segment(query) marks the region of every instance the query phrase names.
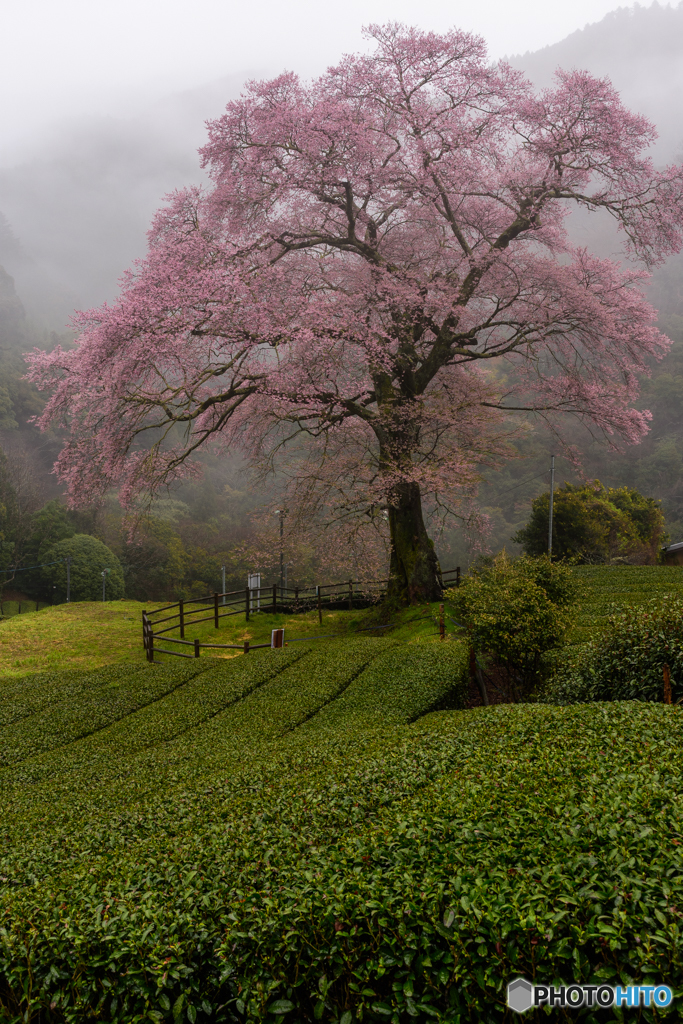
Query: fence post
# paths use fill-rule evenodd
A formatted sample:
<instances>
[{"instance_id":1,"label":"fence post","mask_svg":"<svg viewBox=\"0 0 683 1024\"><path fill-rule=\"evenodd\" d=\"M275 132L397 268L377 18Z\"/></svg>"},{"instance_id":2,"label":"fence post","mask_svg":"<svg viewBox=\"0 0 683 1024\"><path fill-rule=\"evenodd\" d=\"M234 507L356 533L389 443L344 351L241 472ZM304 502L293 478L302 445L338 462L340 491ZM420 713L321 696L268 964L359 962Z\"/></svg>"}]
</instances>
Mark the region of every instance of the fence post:
<instances>
[{"instance_id":1,"label":"fence post","mask_svg":"<svg viewBox=\"0 0 683 1024\"><path fill-rule=\"evenodd\" d=\"M180 638L184 639L185 635L184 612L184 604L183 600L179 600L179 609L180 631Z\"/></svg>"},{"instance_id":2,"label":"fence post","mask_svg":"<svg viewBox=\"0 0 683 1024\"><path fill-rule=\"evenodd\" d=\"M668 664L664 664L663 667L664 689L664 703L670 705L672 702L672 695L670 677L670 668Z\"/></svg>"},{"instance_id":3,"label":"fence post","mask_svg":"<svg viewBox=\"0 0 683 1024\"><path fill-rule=\"evenodd\" d=\"M248 586L245 590L245 595L246 619L247 623L249 620L249 616L250 608L249 609L250 602L250 589Z\"/></svg>"},{"instance_id":4,"label":"fence post","mask_svg":"<svg viewBox=\"0 0 683 1024\"><path fill-rule=\"evenodd\" d=\"M439 623L440 639L443 640L445 639L445 632L444 609L444 604L440 604L439 609Z\"/></svg>"},{"instance_id":5,"label":"fence post","mask_svg":"<svg viewBox=\"0 0 683 1024\"><path fill-rule=\"evenodd\" d=\"M154 640L152 627L147 615L146 611L142 611L143 637L143 646L146 652L146 657L148 661L153 662L154 658L153 642Z\"/></svg>"},{"instance_id":6,"label":"fence post","mask_svg":"<svg viewBox=\"0 0 683 1024\"><path fill-rule=\"evenodd\" d=\"M194 657L199 659L200 655L200 643L199 639L195 639L194 642Z\"/></svg>"},{"instance_id":7,"label":"fence post","mask_svg":"<svg viewBox=\"0 0 683 1024\"><path fill-rule=\"evenodd\" d=\"M317 596L317 603L319 620L319 624L322 625L322 613L321 598L321 594L320 585L316 586Z\"/></svg>"},{"instance_id":8,"label":"fence post","mask_svg":"<svg viewBox=\"0 0 683 1024\"><path fill-rule=\"evenodd\" d=\"M273 613L276 614L277 612L277 584L273 584Z\"/></svg>"},{"instance_id":9,"label":"fence post","mask_svg":"<svg viewBox=\"0 0 683 1024\"><path fill-rule=\"evenodd\" d=\"M250 643L247 639L244 642L244 654L249 653L250 647Z\"/></svg>"},{"instance_id":10,"label":"fence post","mask_svg":"<svg viewBox=\"0 0 683 1024\"><path fill-rule=\"evenodd\" d=\"M460 587L460 577L461 573L460 566L456 566L456 587Z\"/></svg>"},{"instance_id":11,"label":"fence post","mask_svg":"<svg viewBox=\"0 0 683 1024\"><path fill-rule=\"evenodd\" d=\"M298 603L299 589L297 586L295 589L295 610L298 611Z\"/></svg>"},{"instance_id":12,"label":"fence post","mask_svg":"<svg viewBox=\"0 0 683 1024\"><path fill-rule=\"evenodd\" d=\"M353 585L352 581L349 581L349 609L351 612L353 605L352 606L353 597Z\"/></svg>"},{"instance_id":13,"label":"fence post","mask_svg":"<svg viewBox=\"0 0 683 1024\"><path fill-rule=\"evenodd\" d=\"M146 618L146 611L142 610L142 622L143 644L147 660L149 660L148 643L147 631Z\"/></svg>"},{"instance_id":14,"label":"fence post","mask_svg":"<svg viewBox=\"0 0 683 1024\"><path fill-rule=\"evenodd\" d=\"M215 628L218 629L219 627L219 596L217 592L214 592L214 620Z\"/></svg>"}]
</instances>

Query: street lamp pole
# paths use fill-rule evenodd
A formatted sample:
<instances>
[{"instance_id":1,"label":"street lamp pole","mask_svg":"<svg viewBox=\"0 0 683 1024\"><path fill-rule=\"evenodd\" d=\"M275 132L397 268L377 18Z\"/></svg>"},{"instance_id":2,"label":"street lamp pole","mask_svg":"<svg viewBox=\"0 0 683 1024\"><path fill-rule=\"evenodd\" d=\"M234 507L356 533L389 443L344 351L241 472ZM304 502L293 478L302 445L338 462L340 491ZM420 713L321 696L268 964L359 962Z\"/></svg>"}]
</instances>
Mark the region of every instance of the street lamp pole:
<instances>
[{"instance_id":1,"label":"street lamp pole","mask_svg":"<svg viewBox=\"0 0 683 1024\"><path fill-rule=\"evenodd\" d=\"M280 601L284 600L284 551L283 532L284 510L275 510L275 514L279 516L280 524Z\"/></svg>"},{"instance_id":2,"label":"street lamp pole","mask_svg":"<svg viewBox=\"0 0 683 1024\"><path fill-rule=\"evenodd\" d=\"M551 455L551 466L550 473L551 477L550 482L549 509L549 522L548 545L548 554L550 559L552 559L553 522L553 509L554 487L555 461L555 456Z\"/></svg>"}]
</instances>

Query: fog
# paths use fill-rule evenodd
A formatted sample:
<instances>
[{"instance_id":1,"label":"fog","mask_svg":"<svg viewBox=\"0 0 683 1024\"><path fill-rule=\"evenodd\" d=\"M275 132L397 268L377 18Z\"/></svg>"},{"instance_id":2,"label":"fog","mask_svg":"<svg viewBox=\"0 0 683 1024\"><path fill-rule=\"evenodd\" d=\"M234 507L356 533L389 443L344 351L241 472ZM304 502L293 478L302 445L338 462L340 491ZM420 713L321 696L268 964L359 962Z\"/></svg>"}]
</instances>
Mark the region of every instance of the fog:
<instances>
[{"instance_id":1,"label":"fog","mask_svg":"<svg viewBox=\"0 0 683 1024\"><path fill-rule=\"evenodd\" d=\"M44 328L62 330L73 309L96 305L115 296L120 275L145 249L145 235L151 216L169 190L202 179L195 150L203 143L206 119L216 117L249 77L271 76L286 67L309 77L348 51L362 48L361 25L393 18L442 31L453 23L486 36L493 57L523 52L512 60L543 84L557 63L611 74L632 105L650 114L663 129L662 156L680 147L679 83L683 75L683 8L621 9L599 23L583 28L585 21L607 12L612 3L576 3L565 9L534 1L521 8L494 0L475 5L446 5L429 0L416 7L402 0L347 3L344 7L299 2L282 5L263 0L249 5L186 0L101 2L28 0L3 11L4 46L0 77L6 102L0 106L0 211L8 222L0 228L0 261L15 278L17 290L33 321Z\"/></svg>"}]
</instances>

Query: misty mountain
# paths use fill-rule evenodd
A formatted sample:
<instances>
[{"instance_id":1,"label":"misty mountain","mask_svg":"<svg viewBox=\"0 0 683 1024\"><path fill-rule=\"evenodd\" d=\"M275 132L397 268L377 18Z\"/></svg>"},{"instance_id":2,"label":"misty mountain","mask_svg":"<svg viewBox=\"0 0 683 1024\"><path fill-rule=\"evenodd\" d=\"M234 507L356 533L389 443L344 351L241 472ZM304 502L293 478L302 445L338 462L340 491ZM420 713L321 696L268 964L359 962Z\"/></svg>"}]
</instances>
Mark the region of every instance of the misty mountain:
<instances>
[{"instance_id":1,"label":"misty mountain","mask_svg":"<svg viewBox=\"0 0 683 1024\"><path fill-rule=\"evenodd\" d=\"M649 117L657 127L660 139L652 151L653 158L660 162L668 162L679 157L683 149L683 3L676 7L662 6L656 3L644 8L636 3L633 7L616 9L598 22L573 33L560 42L534 52L509 58L509 63L526 74L537 87L551 86L555 69L584 69L599 77L608 77L620 93L626 106Z\"/></svg>"},{"instance_id":2,"label":"misty mountain","mask_svg":"<svg viewBox=\"0 0 683 1024\"><path fill-rule=\"evenodd\" d=\"M130 117L93 119L65 126L57 136L34 148L34 154L17 165L0 168L0 209L6 220L0 220L0 263L11 273L30 318L49 330L62 330L75 308L89 308L116 297L120 275L146 251L146 235L152 216L169 191L204 180L196 150L205 142L205 120L219 116L229 99L238 95L244 80L242 76L228 76L198 89L181 93L143 107Z\"/></svg>"}]
</instances>

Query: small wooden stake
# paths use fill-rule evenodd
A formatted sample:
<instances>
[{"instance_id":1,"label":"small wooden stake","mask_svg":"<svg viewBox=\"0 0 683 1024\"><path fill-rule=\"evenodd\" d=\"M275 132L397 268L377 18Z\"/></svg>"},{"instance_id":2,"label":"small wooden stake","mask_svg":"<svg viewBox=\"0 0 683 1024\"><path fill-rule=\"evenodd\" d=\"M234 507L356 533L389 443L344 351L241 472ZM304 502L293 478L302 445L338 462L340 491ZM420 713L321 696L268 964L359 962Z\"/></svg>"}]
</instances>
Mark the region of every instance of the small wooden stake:
<instances>
[{"instance_id":1,"label":"small wooden stake","mask_svg":"<svg viewBox=\"0 0 683 1024\"><path fill-rule=\"evenodd\" d=\"M250 642L246 639L244 642L244 654L249 653L250 647Z\"/></svg>"},{"instance_id":2,"label":"small wooden stake","mask_svg":"<svg viewBox=\"0 0 683 1024\"><path fill-rule=\"evenodd\" d=\"M470 674L472 679L476 681L481 695L482 701L484 706L489 706L489 700L485 682L481 670L477 664L474 648L470 646Z\"/></svg>"},{"instance_id":3,"label":"small wooden stake","mask_svg":"<svg viewBox=\"0 0 683 1024\"><path fill-rule=\"evenodd\" d=\"M670 705L672 702L672 695L670 677L670 668L668 664L664 664L663 667L664 689L664 703Z\"/></svg>"}]
</instances>

